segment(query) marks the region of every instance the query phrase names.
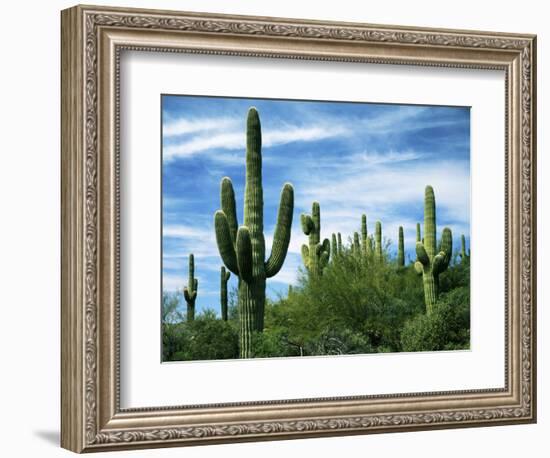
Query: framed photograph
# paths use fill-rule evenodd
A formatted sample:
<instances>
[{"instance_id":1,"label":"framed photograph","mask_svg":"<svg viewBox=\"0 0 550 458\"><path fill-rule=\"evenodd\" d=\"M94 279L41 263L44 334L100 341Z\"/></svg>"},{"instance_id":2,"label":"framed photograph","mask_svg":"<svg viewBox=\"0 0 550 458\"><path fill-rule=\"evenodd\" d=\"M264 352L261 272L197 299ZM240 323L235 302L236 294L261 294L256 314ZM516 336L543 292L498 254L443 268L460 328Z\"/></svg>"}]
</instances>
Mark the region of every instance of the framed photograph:
<instances>
[{"instance_id":1,"label":"framed photograph","mask_svg":"<svg viewBox=\"0 0 550 458\"><path fill-rule=\"evenodd\" d=\"M62 447L80 452L536 422L536 36L529 35L83 6L62 11Z\"/></svg>"}]
</instances>

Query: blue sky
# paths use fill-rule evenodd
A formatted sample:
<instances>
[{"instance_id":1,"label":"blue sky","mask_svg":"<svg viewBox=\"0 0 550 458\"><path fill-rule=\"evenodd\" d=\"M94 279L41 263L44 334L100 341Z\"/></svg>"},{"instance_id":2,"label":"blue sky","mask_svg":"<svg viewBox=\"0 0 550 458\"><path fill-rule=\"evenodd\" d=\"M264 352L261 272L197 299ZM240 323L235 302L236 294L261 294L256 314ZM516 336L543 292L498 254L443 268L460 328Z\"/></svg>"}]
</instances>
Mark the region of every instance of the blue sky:
<instances>
[{"instance_id":1,"label":"blue sky","mask_svg":"<svg viewBox=\"0 0 550 458\"><path fill-rule=\"evenodd\" d=\"M305 212L310 213L312 201L320 201L322 238L330 238L332 232L341 232L345 240L360 228L361 213L367 213L368 233L373 233L375 220L382 221L383 237L391 241L390 252L395 251L399 224L404 227L406 255L414 259L416 222L423 222L423 199L425 185L430 184L434 187L437 207L438 238L444 226L452 228L455 250L459 247L461 233L465 235L469 246L470 218L470 111L468 107L449 107L278 100L162 95L163 155L163 290L173 291L187 284L188 253L195 254L195 274L199 281L196 309L212 308L219 313L219 280L222 263L217 250L212 217L219 206L219 185L224 175L231 178L235 187L239 225L243 220L245 161L245 126L248 107L255 106L261 114L263 144L264 231L266 239L266 258L270 252L281 188L286 181L292 183L295 191L295 205L290 246L284 267L278 275L268 280L267 293L271 298L286 293L289 284L295 283L301 263L300 246L308 240L300 229L299 214ZM236 287L236 278L231 276L230 288Z\"/></svg>"}]
</instances>

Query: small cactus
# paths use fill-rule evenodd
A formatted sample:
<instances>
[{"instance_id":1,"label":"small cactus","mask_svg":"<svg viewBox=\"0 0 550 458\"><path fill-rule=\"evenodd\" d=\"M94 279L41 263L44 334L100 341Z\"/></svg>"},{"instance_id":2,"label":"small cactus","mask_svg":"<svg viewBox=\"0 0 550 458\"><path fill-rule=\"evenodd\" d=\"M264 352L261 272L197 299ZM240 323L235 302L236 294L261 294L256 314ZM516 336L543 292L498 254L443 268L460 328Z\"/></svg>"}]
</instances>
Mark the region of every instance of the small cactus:
<instances>
[{"instance_id":1,"label":"small cactus","mask_svg":"<svg viewBox=\"0 0 550 458\"><path fill-rule=\"evenodd\" d=\"M404 267L405 262L404 258L404 240L403 227L399 225L398 240L398 246L397 261L397 265L399 268Z\"/></svg>"},{"instance_id":2,"label":"small cactus","mask_svg":"<svg viewBox=\"0 0 550 458\"><path fill-rule=\"evenodd\" d=\"M220 284L220 298L222 321L228 321L228 301L227 284L231 274L224 266L221 267Z\"/></svg>"},{"instance_id":3,"label":"small cactus","mask_svg":"<svg viewBox=\"0 0 550 458\"><path fill-rule=\"evenodd\" d=\"M363 214L361 220L361 242L362 254L365 258L366 257L370 254L368 238L367 229L367 218L366 214Z\"/></svg>"},{"instance_id":4,"label":"small cactus","mask_svg":"<svg viewBox=\"0 0 550 458\"><path fill-rule=\"evenodd\" d=\"M309 245L302 245L302 259L311 277L316 278L320 277L330 258L330 243L328 239L324 239L320 244L321 221L320 208L319 202L312 202L312 215L304 214L301 215L301 223L304 234L308 236Z\"/></svg>"},{"instance_id":5,"label":"small cactus","mask_svg":"<svg viewBox=\"0 0 550 458\"><path fill-rule=\"evenodd\" d=\"M438 296L439 274L446 270L450 262L452 251L452 231L448 228L444 228L439 248L439 253L436 252L436 209L434 192L432 186L426 186L425 192L424 211L424 239L416 244L417 261L415 263L415 269L417 273L423 275L423 282L426 308L428 314L430 314ZM417 230L417 239L418 237L418 228Z\"/></svg>"},{"instance_id":6,"label":"small cactus","mask_svg":"<svg viewBox=\"0 0 550 458\"><path fill-rule=\"evenodd\" d=\"M195 314L195 303L197 295L198 287L198 279L194 279L194 255L190 253L189 258L188 285L184 289L184 297L187 304L187 315L186 317L188 322L193 321Z\"/></svg>"},{"instance_id":7,"label":"small cactus","mask_svg":"<svg viewBox=\"0 0 550 458\"><path fill-rule=\"evenodd\" d=\"M338 251L337 239L336 234L332 233L331 238L331 255L333 262L337 258L339 254Z\"/></svg>"},{"instance_id":8,"label":"small cactus","mask_svg":"<svg viewBox=\"0 0 550 458\"><path fill-rule=\"evenodd\" d=\"M378 260L382 260L382 226L380 221L377 221L375 227L375 253L376 257Z\"/></svg>"},{"instance_id":9,"label":"small cactus","mask_svg":"<svg viewBox=\"0 0 550 458\"><path fill-rule=\"evenodd\" d=\"M466 242L464 234L462 234L461 237L461 250L459 255L461 259L461 263L463 263L467 261L469 261L470 255L470 250L466 251Z\"/></svg>"}]
</instances>

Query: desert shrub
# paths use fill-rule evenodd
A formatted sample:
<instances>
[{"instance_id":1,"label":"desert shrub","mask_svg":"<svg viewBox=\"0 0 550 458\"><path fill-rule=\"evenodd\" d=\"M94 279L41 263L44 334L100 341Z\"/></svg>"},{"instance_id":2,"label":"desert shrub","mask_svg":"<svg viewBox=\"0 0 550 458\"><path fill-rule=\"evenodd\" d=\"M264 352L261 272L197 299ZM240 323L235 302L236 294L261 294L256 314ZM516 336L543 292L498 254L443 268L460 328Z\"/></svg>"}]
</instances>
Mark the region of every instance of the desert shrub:
<instances>
[{"instance_id":1,"label":"desert shrub","mask_svg":"<svg viewBox=\"0 0 550 458\"><path fill-rule=\"evenodd\" d=\"M465 349L469 348L470 325L469 288L461 287L441 296L434 306L431 314L420 314L407 322L404 327L401 336L402 347L403 351L431 351Z\"/></svg>"}]
</instances>

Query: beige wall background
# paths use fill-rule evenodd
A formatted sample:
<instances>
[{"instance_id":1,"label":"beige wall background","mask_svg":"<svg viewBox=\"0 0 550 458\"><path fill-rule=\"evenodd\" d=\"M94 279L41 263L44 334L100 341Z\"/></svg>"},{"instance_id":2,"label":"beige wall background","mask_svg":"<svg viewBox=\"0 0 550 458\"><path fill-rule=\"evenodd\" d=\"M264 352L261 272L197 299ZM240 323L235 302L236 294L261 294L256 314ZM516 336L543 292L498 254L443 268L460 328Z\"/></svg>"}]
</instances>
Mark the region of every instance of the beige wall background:
<instances>
[{"instance_id":1,"label":"beige wall background","mask_svg":"<svg viewBox=\"0 0 550 458\"><path fill-rule=\"evenodd\" d=\"M59 180L59 99L60 9L72 6L72 2L51 0L3 3L0 29L2 66L0 72L0 273L0 419L2 435L1 454L5 456L56 457L70 454L58 447L59 427L59 233L60 229ZM231 2L220 0L143 1L139 0L106 2L95 0L95 4L242 14L365 22L374 23L534 33L538 35L538 173L539 193L538 214L539 400L539 424L484 428L229 445L148 451L120 452L111 456L154 457L210 457L238 455L242 458L262 456L377 457L474 457L486 455L502 457L546 457L550 430L548 386L548 362L550 315L545 309L549 253L543 237L549 226L550 211L544 209L549 187L544 182L545 176L550 176L550 162L545 154L549 140L544 128L549 123L550 97L545 84L550 78L547 44L550 32L545 2L532 0L514 1L477 1L445 2L428 0L372 2L319 0L311 1L282 0L265 2L242 0Z\"/></svg>"}]
</instances>

